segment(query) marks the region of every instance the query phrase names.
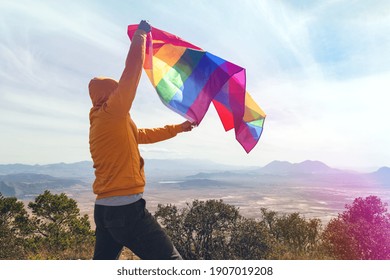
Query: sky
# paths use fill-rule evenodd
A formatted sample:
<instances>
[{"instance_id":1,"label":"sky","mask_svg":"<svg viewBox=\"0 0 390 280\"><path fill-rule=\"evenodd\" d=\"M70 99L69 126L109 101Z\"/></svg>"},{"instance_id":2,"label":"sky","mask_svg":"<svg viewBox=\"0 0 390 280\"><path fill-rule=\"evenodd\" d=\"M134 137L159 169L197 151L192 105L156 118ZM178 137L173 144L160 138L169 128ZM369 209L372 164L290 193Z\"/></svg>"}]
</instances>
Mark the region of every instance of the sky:
<instances>
[{"instance_id":1,"label":"sky","mask_svg":"<svg viewBox=\"0 0 390 280\"><path fill-rule=\"evenodd\" d=\"M0 0L0 164L14 163L37 164L91 160L88 141L90 100L88 93L88 81L96 76L120 77L130 43L126 26L147 19L151 25L174 34L216 55L246 68L247 90L267 115L262 136L256 147L248 155L236 140L233 131L225 132L212 105L198 128L166 141L140 147L142 157L162 159L198 159L243 166L263 166L274 160L297 162L308 160L318 160L337 168L372 171L382 166L390 166L389 90L390 86L390 1L342 0L314 1L305 0L191 1L88 1ZM155 127L184 122L183 118L163 105L143 72L131 113L138 127Z\"/></svg>"}]
</instances>

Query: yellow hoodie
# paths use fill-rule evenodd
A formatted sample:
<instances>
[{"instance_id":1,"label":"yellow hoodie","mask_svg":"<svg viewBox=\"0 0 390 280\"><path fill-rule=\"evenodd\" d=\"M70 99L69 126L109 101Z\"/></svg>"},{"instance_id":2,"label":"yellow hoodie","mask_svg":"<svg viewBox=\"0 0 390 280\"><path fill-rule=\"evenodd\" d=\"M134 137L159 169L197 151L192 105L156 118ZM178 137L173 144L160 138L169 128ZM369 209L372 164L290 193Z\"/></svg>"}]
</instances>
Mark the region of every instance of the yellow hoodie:
<instances>
[{"instance_id":1,"label":"yellow hoodie","mask_svg":"<svg viewBox=\"0 0 390 280\"><path fill-rule=\"evenodd\" d=\"M89 84L89 91L93 106L90 111L90 129L89 138L90 150L94 165L96 178L93 184L93 189L98 199L106 197L136 194L144 191L145 184L144 163L138 148L138 144L153 143L171 138L183 131L181 125L168 125L163 128L149 129L138 129L132 120L129 113L141 75L145 54L145 47L146 33L141 30L136 30L126 61L125 68L119 82L109 78L93 78Z\"/></svg>"}]
</instances>

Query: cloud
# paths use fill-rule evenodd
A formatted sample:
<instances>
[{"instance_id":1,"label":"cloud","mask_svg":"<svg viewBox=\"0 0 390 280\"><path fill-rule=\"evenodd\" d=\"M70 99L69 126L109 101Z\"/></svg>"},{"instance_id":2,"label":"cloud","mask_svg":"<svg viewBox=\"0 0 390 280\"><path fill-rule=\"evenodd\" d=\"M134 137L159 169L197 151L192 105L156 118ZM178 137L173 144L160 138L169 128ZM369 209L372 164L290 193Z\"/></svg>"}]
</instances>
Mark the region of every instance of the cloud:
<instances>
[{"instance_id":1,"label":"cloud","mask_svg":"<svg viewBox=\"0 0 390 280\"><path fill-rule=\"evenodd\" d=\"M374 6L361 0L353 2L347 1L310 1L312 3L292 1L258 1L254 6L252 2L246 2L248 11L248 18L257 14L256 19L246 28L251 32L242 40L251 49L249 57L245 52L240 56L247 56L248 74L249 78L261 77L261 79L306 79L311 78L338 79L346 79L389 71L389 56L382 56L390 46L390 39L387 31L390 27L390 23L386 18L386 11L390 11L390 4L386 1L376 1ZM249 59L257 64L250 63ZM257 44L252 43L257 40Z\"/></svg>"}]
</instances>

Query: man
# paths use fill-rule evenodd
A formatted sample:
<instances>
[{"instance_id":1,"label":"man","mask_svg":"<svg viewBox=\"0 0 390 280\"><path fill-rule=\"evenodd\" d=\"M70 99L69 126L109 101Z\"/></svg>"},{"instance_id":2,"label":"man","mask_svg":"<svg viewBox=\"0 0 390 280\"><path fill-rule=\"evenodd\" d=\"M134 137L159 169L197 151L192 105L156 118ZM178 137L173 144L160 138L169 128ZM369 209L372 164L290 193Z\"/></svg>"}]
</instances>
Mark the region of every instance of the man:
<instances>
[{"instance_id":1,"label":"man","mask_svg":"<svg viewBox=\"0 0 390 280\"><path fill-rule=\"evenodd\" d=\"M94 216L96 225L96 241L94 259L117 259L123 247L127 247L142 259L182 259L168 237L150 213L145 209L145 202L142 198L145 186L144 163L138 148L138 144L153 143L171 138L182 132L191 130L193 126L187 121L178 125L168 125L163 128L149 129L138 129L132 120L129 113L141 75L145 54L145 48L146 34L152 29L146 21L141 21L132 41L127 57L125 67L119 82L109 78L93 78L89 84L89 91L93 106L90 112L90 133L89 138L90 150L94 165L96 178L93 184L93 190L97 196L95 204Z\"/></svg>"}]
</instances>

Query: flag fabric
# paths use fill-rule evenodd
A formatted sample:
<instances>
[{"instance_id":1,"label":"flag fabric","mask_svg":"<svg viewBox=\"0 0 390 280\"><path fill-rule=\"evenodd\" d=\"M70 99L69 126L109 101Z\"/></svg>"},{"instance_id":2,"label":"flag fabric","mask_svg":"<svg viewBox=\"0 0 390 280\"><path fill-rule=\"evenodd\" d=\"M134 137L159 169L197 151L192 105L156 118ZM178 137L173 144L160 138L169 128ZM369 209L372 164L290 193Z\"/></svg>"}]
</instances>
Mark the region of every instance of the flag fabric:
<instances>
[{"instance_id":1,"label":"flag fabric","mask_svg":"<svg viewBox=\"0 0 390 280\"><path fill-rule=\"evenodd\" d=\"M167 107L181 115L188 120L197 124L201 122L212 102L226 131L234 128L237 141L241 144L247 153L251 151L260 139L266 114L255 102L246 90L246 80L245 69L210 53L170 33L152 27L151 31L147 35L144 69L153 86L156 90L161 100ZM128 34L131 40L139 25L128 25Z\"/></svg>"}]
</instances>

